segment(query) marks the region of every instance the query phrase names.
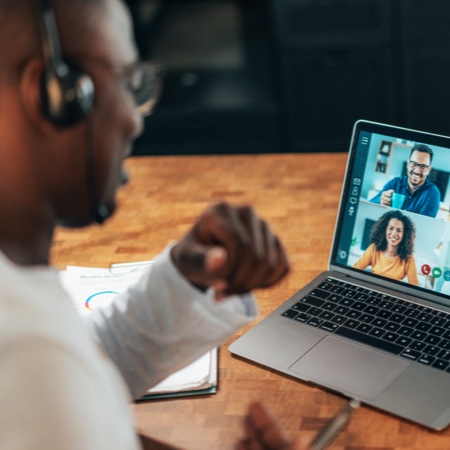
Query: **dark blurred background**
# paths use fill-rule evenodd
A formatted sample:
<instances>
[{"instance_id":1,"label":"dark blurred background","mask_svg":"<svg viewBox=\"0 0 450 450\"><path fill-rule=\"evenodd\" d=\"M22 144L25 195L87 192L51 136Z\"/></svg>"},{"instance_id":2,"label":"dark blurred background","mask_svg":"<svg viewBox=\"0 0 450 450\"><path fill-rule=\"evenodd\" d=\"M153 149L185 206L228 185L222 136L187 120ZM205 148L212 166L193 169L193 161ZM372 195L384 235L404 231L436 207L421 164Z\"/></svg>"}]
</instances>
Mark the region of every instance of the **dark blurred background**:
<instances>
[{"instance_id":1,"label":"dark blurred background","mask_svg":"<svg viewBox=\"0 0 450 450\"><path fill-rule=\"evenodd\" d=\"M146 130L136 143L135 154L178 154L308 152L347 152L353 122L361 118L450 135L450 0L128 0L135 24L136 37L142 57L160 60L167 69L161 102L153 115L146 119Z\"/></svg>"}]
</instances>

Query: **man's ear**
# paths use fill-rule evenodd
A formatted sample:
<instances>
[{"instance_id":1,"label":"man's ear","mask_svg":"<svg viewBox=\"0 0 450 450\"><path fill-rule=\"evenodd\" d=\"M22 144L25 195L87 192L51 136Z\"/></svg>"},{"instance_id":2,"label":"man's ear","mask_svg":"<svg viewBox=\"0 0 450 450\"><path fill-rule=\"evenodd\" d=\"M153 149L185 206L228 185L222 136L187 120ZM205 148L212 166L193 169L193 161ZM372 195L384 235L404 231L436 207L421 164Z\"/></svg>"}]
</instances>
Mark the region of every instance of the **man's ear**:
<instances>
[{"instance_id":1,"label":"man's ear","mask_svg":"<svg viewBox=\"0 0 450 450\"><path fill-rule=\"evenodd\" d=\"M45 134L50 134L56 132L56 127L42 114L41 84L41 80L44 75L44 64L42 59L38 57L35 57L27 62L21 74L20 83L20 98L24 108L24 110L33 126L41 132Z\"/></svg>"}]
</instances>

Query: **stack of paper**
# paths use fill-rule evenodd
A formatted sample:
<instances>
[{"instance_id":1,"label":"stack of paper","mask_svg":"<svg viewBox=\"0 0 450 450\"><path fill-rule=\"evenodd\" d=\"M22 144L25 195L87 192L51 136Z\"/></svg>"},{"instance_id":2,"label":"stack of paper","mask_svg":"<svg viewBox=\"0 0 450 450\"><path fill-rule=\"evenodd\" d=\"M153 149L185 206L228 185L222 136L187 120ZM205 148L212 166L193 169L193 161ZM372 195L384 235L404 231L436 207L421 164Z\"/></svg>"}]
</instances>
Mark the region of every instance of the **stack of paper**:
<instances>
[{"instance_id":1,"label":"stack of paper","mask_svg":"<svg viewBox=\"0 0 450 450\"><path fill-rule=\"evenodd\" d=\"M149 268L151 261L129 264L117 264L108 269L73 266L68 266L66 270L60 273L62 283L71 297L80 316L90 314L94 309L103 307L111 303L116 295L124 291L131 284L139 279L143 272ZM149 390L143 399L197 395L215 393L217 388L217 349L213 349L195 362L170 376L156 386Z\"/></svg>"},{"instance_id":2,"label":"stack of paper","mask_svg":"<svg viewBox=\"0 0 450 450\"><path fill-rule=\"evenodd\" d=\"M214 349L205 355L185 368L173 374L156 386L148 391L148 394L143 397L143 399L173 397L193 395L211 394L216 392L217 388L217 349Z\"/></svg>"}]
</instances>

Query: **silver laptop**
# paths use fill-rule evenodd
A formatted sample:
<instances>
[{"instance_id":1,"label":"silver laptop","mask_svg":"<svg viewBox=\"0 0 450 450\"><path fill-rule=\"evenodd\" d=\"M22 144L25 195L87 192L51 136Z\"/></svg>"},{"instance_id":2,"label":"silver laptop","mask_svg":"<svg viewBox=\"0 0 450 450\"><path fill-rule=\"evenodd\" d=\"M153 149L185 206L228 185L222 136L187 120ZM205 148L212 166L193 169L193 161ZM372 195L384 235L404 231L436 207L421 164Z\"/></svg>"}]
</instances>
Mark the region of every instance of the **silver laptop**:
<instances>
[{"instance_id":1,"label":"silver laptop","mask_svg":"<svg viewBox=\"0 0 450 450\"><path fill-rule=\"evenodd\" d=\"M347 167L328 270L320 275L232 344L229 349L234 354L306 381L313 382L380 409L434 429L444 429L450 421L450 138L366 121L358 121L354 126ZM389 198L390 206L382 204L383 191ZM416 188L413 195L407 190L410 183Z\"/></svg>"}]
</instances>

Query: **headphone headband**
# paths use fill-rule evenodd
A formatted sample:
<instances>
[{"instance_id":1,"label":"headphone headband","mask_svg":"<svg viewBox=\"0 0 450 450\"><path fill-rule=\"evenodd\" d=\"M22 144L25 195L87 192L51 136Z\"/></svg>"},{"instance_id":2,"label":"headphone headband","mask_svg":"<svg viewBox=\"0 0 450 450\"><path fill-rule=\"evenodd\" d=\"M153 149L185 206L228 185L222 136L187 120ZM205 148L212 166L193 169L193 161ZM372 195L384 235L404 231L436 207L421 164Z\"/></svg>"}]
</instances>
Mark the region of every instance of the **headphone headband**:
<instances>
[{"instance_id":1,"label":"headphone headband","mask_svg":"<svg viewBox=\"0 0 450 450\"><path fill-rule=\"evenodd\" d=\"M45 62L47 66L52 66L56 73L63 75L67 71L67 67L62 58L57 27L54 12L46 0L38 0L39 9L40 13L38 15L42 48Z\"/></svg>"}]
</instances>

